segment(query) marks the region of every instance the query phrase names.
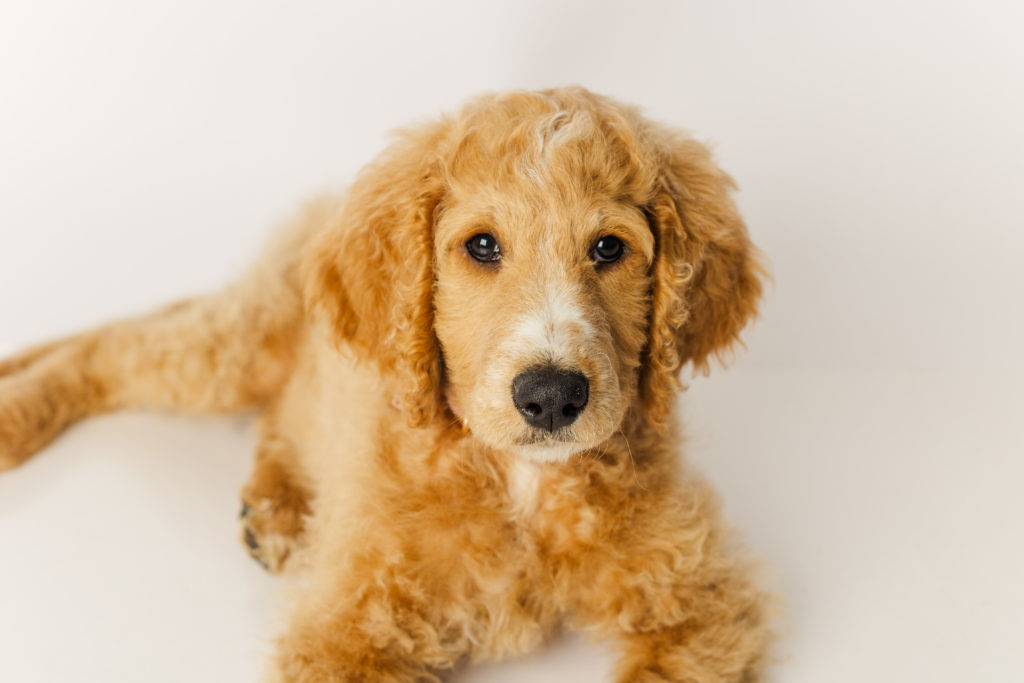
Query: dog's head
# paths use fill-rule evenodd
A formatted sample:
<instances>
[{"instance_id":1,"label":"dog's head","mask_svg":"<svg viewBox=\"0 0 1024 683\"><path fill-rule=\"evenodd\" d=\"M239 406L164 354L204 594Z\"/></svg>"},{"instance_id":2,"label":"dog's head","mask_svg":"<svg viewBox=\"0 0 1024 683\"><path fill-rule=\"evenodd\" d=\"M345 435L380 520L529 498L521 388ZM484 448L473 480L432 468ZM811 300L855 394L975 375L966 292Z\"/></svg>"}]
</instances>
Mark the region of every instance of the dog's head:
<instances>
[{"instance_id":1,"label":"dog's head","mask_svg":"<svg viewBox=\"0 0 1024 683\"><path fill-rule=\"evenodd\" d=\"M541 461L560 460L600 444L636 418L656 428L665 423L684 363L706 371L710 357L730 347L757 305L761 271L745 228L729 195L734 186L698 142L643 118L637 111L578 88L483 97L456 116L408 132L360 175L339 218L319 236L306 261L307 304L324 310L337 336L401 385L401 403L413 424L455 416L484 444Z\"/></svg>"}]
</instances>

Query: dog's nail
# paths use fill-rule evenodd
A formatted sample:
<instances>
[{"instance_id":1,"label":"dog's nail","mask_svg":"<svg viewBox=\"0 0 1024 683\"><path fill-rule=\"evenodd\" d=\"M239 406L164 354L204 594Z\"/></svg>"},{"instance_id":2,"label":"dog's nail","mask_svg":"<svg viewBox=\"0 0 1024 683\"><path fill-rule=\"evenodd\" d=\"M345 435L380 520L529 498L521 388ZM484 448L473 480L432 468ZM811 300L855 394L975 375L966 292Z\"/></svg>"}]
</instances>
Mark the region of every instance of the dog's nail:
<instances>
[{"instance_id":1,"label":"dog's nail","mask_svg":"<svg viewBox=\"0 0 1024 683\"><path fill-rule=\"evenodd\" d=\"M244 539L246 544L249 548L254 550L259 548L259 544L254 534L250 528L245 528Z\"/></svg>"},{"instance_id":2,"label":"dog's nail","mask_svg":"<svg viewBox=\"0 0 1024 683\"><path fill-rule=\"evenodd\" d=\"M248 516L251 510L250 506L245 502L243 502L239 515L240 519L245 517Z\"/></svg>"}]
</instances>

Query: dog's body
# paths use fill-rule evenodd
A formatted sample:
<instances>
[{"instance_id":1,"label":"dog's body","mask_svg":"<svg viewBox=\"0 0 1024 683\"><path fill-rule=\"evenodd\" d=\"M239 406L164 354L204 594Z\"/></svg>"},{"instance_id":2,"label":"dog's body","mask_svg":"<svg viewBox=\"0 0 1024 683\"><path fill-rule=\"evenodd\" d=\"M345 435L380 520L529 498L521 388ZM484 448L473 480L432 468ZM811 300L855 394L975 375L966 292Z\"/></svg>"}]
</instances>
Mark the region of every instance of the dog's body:
<instances>
[{"instance_id":1,"label":"dog's body","mask_svg":"<svg viewBox=\"0 0 1024 683\"><path fill-rule=\"evenodd\" d=\"M461 658L495 658L528 652L560 621L619 642L622 681L753 681L762 669L767 636L763 597L750 582L744 563L729 553L709 489L677 471L677 442L668 417L682 364L705 367L710 354L729 345L752 314L760 290L753 250L728 195L731 185L699 145L643 119L635 111L580 89L483 97L457 116L410 132L369 168L345 198L326 198L309 205L240 282L222 293L26 352L0 365L0 469L17 465L81 416L127 407L214 411L260 410L261 440L253 476L243 492L243 538L254 556L271 570L298 567L307 577L277 657L273 677L283 681L408 681L449 669Z\"/></svg>"}]
</instances>

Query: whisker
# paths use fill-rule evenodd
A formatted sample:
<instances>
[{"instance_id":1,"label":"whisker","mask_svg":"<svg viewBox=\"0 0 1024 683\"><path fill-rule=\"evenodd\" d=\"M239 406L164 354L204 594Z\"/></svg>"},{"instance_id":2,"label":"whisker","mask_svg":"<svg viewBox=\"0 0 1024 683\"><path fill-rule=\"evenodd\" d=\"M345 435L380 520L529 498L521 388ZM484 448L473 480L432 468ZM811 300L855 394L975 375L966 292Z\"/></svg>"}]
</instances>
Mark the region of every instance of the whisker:
<instances>
[{"instance_id":1,"label":"whisker","mask_svg":"<svg viewBox=\"0 0 1024 683\"><path fill-rule=\"evenodd\" d=\"M640 483L637 471L635 459L632 453L628 438L621 429L617 433L621 435L625 443L630 462L633 470L635 482L638 487L644 490L648 489Z\"/></svg>"}]
</instances>

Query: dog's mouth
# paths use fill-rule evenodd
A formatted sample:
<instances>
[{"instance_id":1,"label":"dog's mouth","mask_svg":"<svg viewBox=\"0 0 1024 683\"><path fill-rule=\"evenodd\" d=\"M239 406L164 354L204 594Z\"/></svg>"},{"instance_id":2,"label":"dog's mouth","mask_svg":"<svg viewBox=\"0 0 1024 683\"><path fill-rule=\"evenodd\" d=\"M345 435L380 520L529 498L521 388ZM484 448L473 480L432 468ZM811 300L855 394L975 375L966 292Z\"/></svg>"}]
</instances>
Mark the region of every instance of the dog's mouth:
<instances>
[{"instance_id":1,"label":"dog's mouth","mask_svg":"<svg viewBox=\"0 0 1024 683\"><path fill-rule=\"evenodd\" d=\"M514 441L515 446L551 446L578 443L578 440L571 435L567 430L561 430L566 433L545 434L539 431L533 432Z\"/></svg>"}]
</instances>

